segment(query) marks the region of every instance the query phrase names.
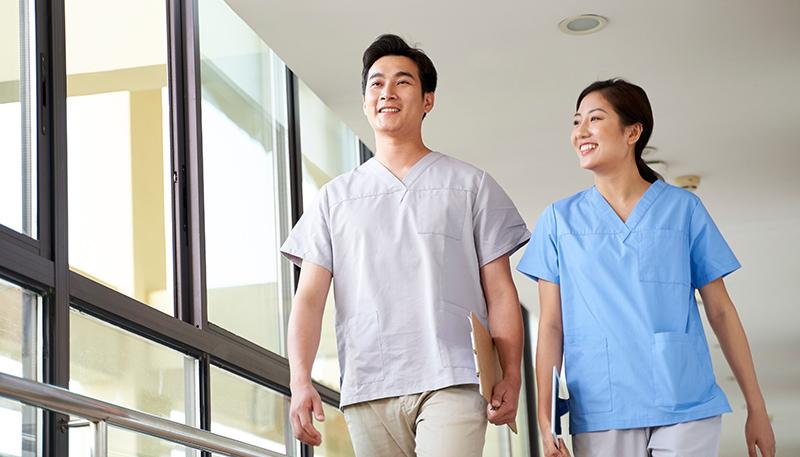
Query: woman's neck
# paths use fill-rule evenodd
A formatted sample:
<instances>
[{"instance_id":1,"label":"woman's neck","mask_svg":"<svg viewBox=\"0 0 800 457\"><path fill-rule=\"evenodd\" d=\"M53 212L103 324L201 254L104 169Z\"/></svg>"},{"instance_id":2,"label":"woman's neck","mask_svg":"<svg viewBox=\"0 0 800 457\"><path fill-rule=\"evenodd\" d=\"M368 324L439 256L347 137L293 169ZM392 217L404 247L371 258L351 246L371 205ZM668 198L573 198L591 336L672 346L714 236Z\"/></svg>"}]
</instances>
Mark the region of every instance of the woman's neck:
<instances>
[{"instance_id":1,"label":"woman's neck","mask_svg":"<svg viewBox=\"0 0 800 457\"><path fill-rule=\"evenodd\" d=\"M595 185L598 191L611 206L620 218L625 221L649 187L651 183L642 178L634 162L631 166L619 167L613 170L603 173L595 173Z\"/></svg>"}]
</instances>

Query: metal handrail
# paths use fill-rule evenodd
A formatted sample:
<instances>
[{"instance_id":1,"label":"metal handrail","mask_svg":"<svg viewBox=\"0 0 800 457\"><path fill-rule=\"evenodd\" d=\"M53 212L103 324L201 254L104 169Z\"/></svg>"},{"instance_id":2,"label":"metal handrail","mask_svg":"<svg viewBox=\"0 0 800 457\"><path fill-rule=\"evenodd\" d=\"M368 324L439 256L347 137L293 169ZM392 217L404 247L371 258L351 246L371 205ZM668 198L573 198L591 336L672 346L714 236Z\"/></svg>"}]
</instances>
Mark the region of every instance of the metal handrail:
<instances>
[{"instance_id":1,"label":"metal handrail","mask_svg":"<svg viewBox=\"0 0 800 457\"><path fill-rule=\"evenodd\" d=\"M163 418L108 403L78 394L62 388L6 374L0 372L0 396L16 400L29 405L65 414L78 416L96 423L105 423L136 432L167 440L193 448L238 457L284 457L278 453Z\"/></svg>"}]
</instances>

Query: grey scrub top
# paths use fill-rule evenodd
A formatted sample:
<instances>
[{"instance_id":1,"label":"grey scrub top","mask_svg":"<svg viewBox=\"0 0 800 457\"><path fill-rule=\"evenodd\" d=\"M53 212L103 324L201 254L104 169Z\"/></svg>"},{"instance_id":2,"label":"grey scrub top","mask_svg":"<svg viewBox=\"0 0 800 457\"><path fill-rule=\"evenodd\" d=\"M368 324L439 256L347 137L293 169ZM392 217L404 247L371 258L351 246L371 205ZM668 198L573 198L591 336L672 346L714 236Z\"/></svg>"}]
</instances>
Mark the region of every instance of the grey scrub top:
<instances>
[{"instance_id":1,"label":"grey scrub top","mask_svg":"<svg viewBox=\"0 0 800 457\"><path fill-rule=\"evenodd\" d=\"M336 178L322 188L315 204L304 213L281 248L281 252L298 266L305 260L329 270L333 274L338 355L341 371L341 406L382 398L411 394L462 384L477 384L467 317L473 311L486 325L487 309L480 281L480 267L504 255L513 253L528 241L530 233L510 198L487 173L468 164L436 152L430 152L417 162L401 182L374 157L353 171Z\"/></svg>"}]
</instances>

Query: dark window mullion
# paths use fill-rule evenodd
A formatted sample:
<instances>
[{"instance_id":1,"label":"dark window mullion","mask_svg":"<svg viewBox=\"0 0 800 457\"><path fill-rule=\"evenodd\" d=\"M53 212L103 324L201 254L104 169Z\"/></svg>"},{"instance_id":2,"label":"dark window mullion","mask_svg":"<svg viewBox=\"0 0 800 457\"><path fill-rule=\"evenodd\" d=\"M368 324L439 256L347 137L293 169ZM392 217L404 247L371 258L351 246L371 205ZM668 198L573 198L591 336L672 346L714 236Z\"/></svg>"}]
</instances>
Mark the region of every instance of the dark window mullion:
<instances>
[{"instance_id":1,"label":"dark window mullion","mask_svg":"<svg viewBox=\"0 0 800 457\"><path fill-rule=\"evenodd\" d=\"M172 189L173 215L172 221L174 264L174 304L176 317L186 322L194 324L194 311L192 307L192 286L189 220L186 167L189 150L186 118L187 114L186 70L187 62L184 43L184 2L180 0L167 0L168 77L170 116Z\"/></svg>"},{"instance_id":2,"label":"dark window mullion","mask_svg":"<svg viewBox=\"0 0 800 457\"><path fill-rule=\"evenodd\" d=\"M65 9L64 0L53 0L49 2L35 2L38 29L39 81L38 151L39 165L39 219L40 253L53 260L53 292L44 296L44 346L45 350L44 371L44 382L68 388L69 378L69 278L67 219L67 136L66 101L67 95L65 33ZM67 428L68 416L49 412L45 414L44 433L44 448L47 455L53 457L67 455L69 446Z\"/></svg>"},{"instance_id":3,"label":"dark window mullion","mask_svg":"<svg viewBox=\"0 0 800 457\"><path fill-rule=\"evenodd\" d=\"M538 457L538 446L535 444L538 442L537 427L538 419L536 401L535 371L533 366L532 339L532 334L530 326L530 312L523 306L522 313L524 335L523 362L523 382L526 392L526 402L525 406L527 415L528 431L528 442L532 453L532 457Z\"/></svg>"},{"instance_id":4,"label":"dark window mullion","mask_svg":"<svg viewBox=\"0 0 800 457\"><path fill-rule=\"evenodd\" d=\"M359 140L359 155L360 163L364 163L374 156L373 152L369 148L363 141Z\"/></svg>"},{"instance_id":5,"label":"dark window mullion","mask_svg":"<svg viewBox=\"0 0 800 457\"><path fill-rule=\"evenodd\" d=\"M186 306L191 306L192 322L197 328L206 329L208 322L206 284L205 256L204 203L201 116L201 82L200 67L198 5L196 1L181 1L183 54L182 67L185 87L183 99L184 103L184 124L185 144L184 165L182 169L184 184L184 192L185 224L187 228L188 238L188 253L191 282L191 295Z\"/></svg>"}]
</instances>

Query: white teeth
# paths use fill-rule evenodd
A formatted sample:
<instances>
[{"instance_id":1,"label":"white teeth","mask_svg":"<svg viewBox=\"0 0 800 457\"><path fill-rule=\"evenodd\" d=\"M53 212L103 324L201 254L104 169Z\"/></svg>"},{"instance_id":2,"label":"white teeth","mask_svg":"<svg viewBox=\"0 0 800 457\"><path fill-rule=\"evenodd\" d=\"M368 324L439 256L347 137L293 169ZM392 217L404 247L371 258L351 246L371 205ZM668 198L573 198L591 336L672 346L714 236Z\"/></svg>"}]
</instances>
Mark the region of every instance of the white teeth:
<instances>
[{"instance_id":1,"label":"white teeth","mask_svg":"<svg viewBox=\"0 0 800 457\"><path fill-rule=\"evenodd\" d=\"M388 112L395 113L400 111L399 109L395 108L383 108L378 111L382 113L384 112Z\"/></svg>"},{"instance_id":2,"label":"white teeth","mask_svg":"<svg viewBox=\"0 0 800 457\"><path fill-rule=\"evenodd\" d=\"M594 149L598 146L595 144L584 144L580 146L580 151L583 152Z\"/></svg>"}]
</instances>

